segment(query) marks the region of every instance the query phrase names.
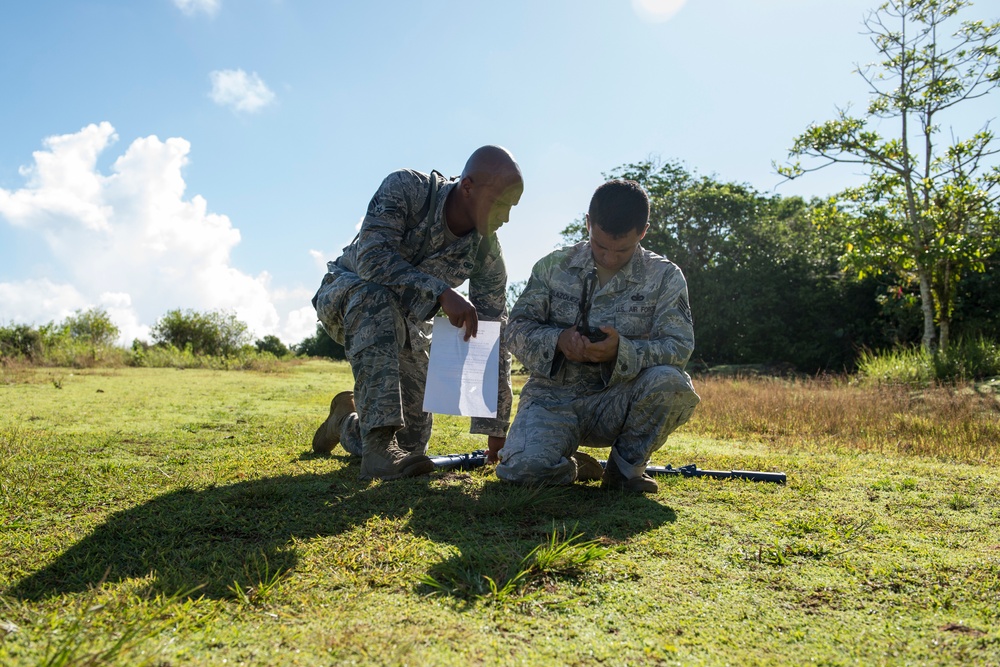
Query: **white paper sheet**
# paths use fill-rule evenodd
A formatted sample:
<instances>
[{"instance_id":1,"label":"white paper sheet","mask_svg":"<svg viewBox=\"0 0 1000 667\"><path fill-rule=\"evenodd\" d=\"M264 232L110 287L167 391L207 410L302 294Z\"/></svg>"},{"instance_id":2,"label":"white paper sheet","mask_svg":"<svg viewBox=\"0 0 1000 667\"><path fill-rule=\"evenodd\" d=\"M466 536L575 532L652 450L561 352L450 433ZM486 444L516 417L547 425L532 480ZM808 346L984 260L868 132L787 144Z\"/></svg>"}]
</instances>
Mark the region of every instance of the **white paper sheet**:
<instances>
[{"instance_id":1,"label":"white paper sheet","mask_svg":"<svg viewBox=\"0 0 1000 667\"><path fill-rule=\"evenodd\" d=\"M464 341L465 329L453 327L447 319L439 317L434 319L427 380L423 406L425 412L476 417L496 417L498 398L499 348L500 323L479 320L477 337Z\"/></svg>"}]
</instances>

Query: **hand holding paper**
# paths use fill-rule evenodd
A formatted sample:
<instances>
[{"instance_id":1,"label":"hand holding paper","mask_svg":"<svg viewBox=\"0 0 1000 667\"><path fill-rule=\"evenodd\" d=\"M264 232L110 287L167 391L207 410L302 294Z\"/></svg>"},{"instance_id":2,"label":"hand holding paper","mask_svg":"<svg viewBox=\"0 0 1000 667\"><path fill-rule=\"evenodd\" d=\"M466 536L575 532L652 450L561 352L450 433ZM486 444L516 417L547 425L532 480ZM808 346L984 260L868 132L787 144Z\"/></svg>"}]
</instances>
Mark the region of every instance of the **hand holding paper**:
<instances>
[{"instance_id":1,"label":"hand holding paper","mask_svg":"<svg viewBox=\"0 0 1000 667\"><path fill-rule=\"evenodd\" d=\"M468 341L464 340L465 328L455 328L446 318L434 318L428 373L424 397L423 410L427 412L475 417L496 417L498 400L499 350L500 322L478 321L478 334Z\"/></svg>"}]
</instances>

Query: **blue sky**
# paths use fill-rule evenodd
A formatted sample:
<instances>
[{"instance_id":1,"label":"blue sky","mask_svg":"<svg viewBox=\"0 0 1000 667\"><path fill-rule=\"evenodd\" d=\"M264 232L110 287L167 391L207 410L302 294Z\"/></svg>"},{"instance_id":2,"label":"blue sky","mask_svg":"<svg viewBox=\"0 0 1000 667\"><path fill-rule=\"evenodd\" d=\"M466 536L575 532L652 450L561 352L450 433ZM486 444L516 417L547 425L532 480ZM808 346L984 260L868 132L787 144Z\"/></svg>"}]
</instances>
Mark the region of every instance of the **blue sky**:
<instances>
[{"instance_id":1,"label":"blue sky","mask_svg":"<svg viewBox=\"0 0 1000 667\"><path fill-rule=\"evenodd\" d=\"M690 170L785 195L826 196L860 179L851 167L828 169L784 185L771 168L808 124L833 118L838 106L864 107L868 91L854 67L876 58L861 23L875 0L513 0L485 3L438 0L343 2L322 0L36 0L5 3L0 20L0 128L0 324L57 322L79 308L104 307L122 330L123 342L145 337L157 318L173 308L233 310L259 336L273 333L292 344L313 333L316 319L309 303L326 265L353 236L371 195L387 172L403 167L457 174L471 150L490 142L508 147L523 166L526 192L500 235L512 282L526 279L535 260L560 244L560 230L582 216L594 188L617 166L653 157L681 160ZM949 120L960 135L979 128L994 112L983 104ZM980 1L965 17L995 19L999 3Z\"/></svg>"}]
</instances>

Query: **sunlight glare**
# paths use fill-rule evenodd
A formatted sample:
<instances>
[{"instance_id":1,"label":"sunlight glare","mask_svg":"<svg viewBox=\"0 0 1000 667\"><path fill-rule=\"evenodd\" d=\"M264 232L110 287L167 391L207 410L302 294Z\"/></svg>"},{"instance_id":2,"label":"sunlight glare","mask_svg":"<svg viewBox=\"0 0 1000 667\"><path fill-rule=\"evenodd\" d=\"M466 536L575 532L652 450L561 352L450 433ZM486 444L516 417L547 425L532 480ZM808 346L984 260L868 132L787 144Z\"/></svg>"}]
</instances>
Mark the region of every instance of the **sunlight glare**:
<instances>
[{"instance_id":1,"label":"sunlight glare","mask_svg":"<svg viewBox=\"0 0 1000 667\"><path fill-rule=\"evenodd\" d=\"M635 12L644 20L652 22L663 22L667 21L675 15L683 6L687 0L632 0L632 5Z\"/></svg>"}]
</instances>

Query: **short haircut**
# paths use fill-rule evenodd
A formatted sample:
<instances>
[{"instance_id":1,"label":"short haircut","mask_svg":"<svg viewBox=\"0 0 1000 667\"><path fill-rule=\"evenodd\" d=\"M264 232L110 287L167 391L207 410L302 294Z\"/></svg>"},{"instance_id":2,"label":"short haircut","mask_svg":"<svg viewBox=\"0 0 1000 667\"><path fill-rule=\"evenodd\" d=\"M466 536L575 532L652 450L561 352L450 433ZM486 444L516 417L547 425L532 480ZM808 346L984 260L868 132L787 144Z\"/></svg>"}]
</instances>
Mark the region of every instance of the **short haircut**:
<instances>
[{"instance_id":1,"label":"short haircut","mask_svg":"<svg viewBox=\"0 0 1000 667\"><path fill-rule=\"evenodd\" d=\"M650 211L649 198L638 182L630 180L616 179L607 182L597 188L592 197L588 211L590 224L599 226L602 231L614 237L621 236L633 231L642 233L648 223Z\"/></svg>"}]
</instances>

